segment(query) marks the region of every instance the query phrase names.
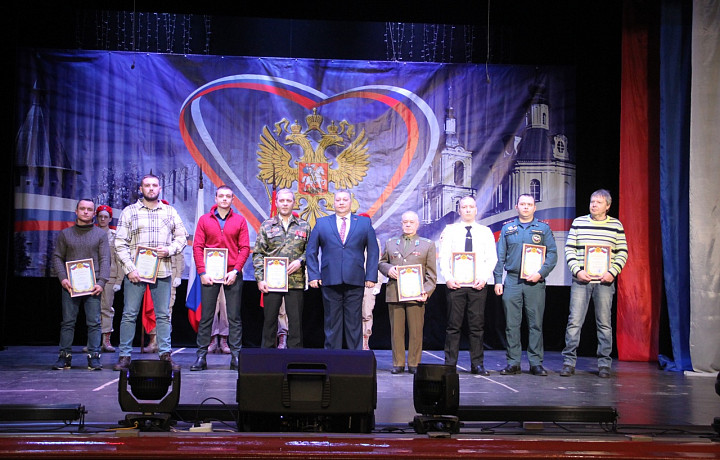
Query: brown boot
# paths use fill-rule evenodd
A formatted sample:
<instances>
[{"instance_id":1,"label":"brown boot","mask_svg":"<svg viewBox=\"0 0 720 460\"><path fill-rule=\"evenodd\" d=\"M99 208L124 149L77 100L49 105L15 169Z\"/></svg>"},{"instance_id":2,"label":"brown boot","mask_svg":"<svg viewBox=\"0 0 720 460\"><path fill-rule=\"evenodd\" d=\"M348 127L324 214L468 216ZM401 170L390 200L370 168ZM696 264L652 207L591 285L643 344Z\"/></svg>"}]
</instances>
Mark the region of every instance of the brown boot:
<instances>
[{"instance_id":1,"label":"brown boot","mask_svg":"<svg viewBox=\"0 0 720 460\"><path fill-rule=\"evenodd\" d=\"M218 336L214 334L211 338L211 341L208 347L208 353L216 353L218 349Z\"/></svg>"},{"instance_id":2,"label":"brown boot","mask_svg":"<svg viewBox=\"0 0 720 460\"><path fill-rule=\"evenodd\" d=\"M118 371L124 371L128 369L130 365L131 361L131 357L129 356L120 356L118 362L113 366L113 370Z\"/></svg>"},{"instance_id":3,"label":"brown boot","mask_svg":"<svg viewBox=\"0 0 720 460\"><path fill-rule=\"evenodd\" d=\"M171 354L166 352L167 353L164 353L159 356L160 360L170 362L173 371L179 371L181 368L181 366L173 360Z\"/></svg>"},{"instance_id":4,"label":"brown boot","mask_svg":"<svg viewBox=\"0 0 720 460\"><path fill-rule=\"evenodd\" d=\"M142 347L142 352L145 353L155 353L158 351L158 347L156 334L147 334L150 338L150 340L146 347Z\"/></svg>"},{"instance_id":5,"label":"brown boot","mask_svg":"<svg viewBox=\"0 0 720 460\"><path fill-rule=\"evenodd\" d=\"M228 344L228 336L220 336L220 348L223 354L230 354L231 352L230 348Z\"/></svg>"},{"instance_id":6,"label":"brown boot","mask_svg":"<svg viewBox=\"0 0 720 460\"><path fill-rule=\"evenodd\" d=\"M110 340L111 333L103 333L102 336L102 340L101 351L106 352L111 352L111 353L116 351L115 347L112 346Z\"/></svg>"}]
</instances>

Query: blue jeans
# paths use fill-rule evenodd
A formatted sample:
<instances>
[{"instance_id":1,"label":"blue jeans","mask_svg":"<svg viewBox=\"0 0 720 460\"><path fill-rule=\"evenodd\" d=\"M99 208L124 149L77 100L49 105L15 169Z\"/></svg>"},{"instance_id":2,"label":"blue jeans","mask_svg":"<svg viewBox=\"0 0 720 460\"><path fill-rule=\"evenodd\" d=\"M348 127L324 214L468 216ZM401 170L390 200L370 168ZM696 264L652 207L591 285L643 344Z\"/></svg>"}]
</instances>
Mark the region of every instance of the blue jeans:
<instances>
[{"instance_id":1,"label":"blue jeans","mask_svg":"<svg viewBox=\"0 0 720 460\"><path fill-rule=\"evenodd\" d=\"M123 283L124 295L124 307L120 327L120 333L119 356L130 356L136 329L136 319L141 310L146 286L149 286L154 306L156 321L156 330L159 354L171 352L171 325L169 313L169 305L171 289L171 276L162 279L158 278L156 282L151 284L143 282L132 283L126 276Z\"/></svg>"},{"instance_id":2,"label":"blue jeans","mask_svg":"<svg viewBox=\"0 0 720 460\"><path fill-rule=\"evenodd\" d=\"M613 297L615 292L615 284L585 283L573 278L570 296L569 315L565 338L566 346L562 352L563 358L563 364L575 367L577 358L577 348L580 340L581 330L584 322L591 298L594 304L598 342L597 351L598 367L610 367L612 361L610 356L612 349L612 337L611 314Z\"/></svg>"},{"instance_id":3,"label":"blue jeans","mask_svg":"<svg viewBox=\"0 0 720 460\"><path fill-rule=\"evenodd\" d=\"M62 303L62 319L59 345L60 351L68 355L72 354L72 347L74 336L74 330L80 305L84 303L85 314L88 331L88 353L92 354L100 352L101 339L100 302L100 296L88 295L90 296L71 297L67 290L63 289L61 301Z\"/></svg>"}]
</instances>

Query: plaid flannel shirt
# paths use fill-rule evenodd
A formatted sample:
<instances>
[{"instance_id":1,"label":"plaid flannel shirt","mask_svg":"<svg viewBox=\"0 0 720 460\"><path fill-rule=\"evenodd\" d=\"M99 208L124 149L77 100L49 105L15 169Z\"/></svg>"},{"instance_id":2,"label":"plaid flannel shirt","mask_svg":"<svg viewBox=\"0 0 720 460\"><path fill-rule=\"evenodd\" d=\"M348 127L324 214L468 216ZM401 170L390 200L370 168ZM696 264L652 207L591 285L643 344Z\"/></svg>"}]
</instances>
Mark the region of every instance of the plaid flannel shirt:
<instances>
[{"instance_id":1,"label":"plaid flannel shirt","mask_svg":"<svg viewBox=\"0 0 720 460\"><path fill-rule=\"evenodd\" d=\"M135 203L127 206L122 212L117 225L115 241L115 249L120 260L125 274L132 272L136 269L134 262L137 246L144 246L155 247L162 246L168 248L169 257L159 259L158 278L164 278L172 275L172 266L171 257L181 252L186 244L188 235L183 223L177 212L173 207L158 201L157 206L151 209L144 205L141 199Z\"/></svg>"}]
</instances>

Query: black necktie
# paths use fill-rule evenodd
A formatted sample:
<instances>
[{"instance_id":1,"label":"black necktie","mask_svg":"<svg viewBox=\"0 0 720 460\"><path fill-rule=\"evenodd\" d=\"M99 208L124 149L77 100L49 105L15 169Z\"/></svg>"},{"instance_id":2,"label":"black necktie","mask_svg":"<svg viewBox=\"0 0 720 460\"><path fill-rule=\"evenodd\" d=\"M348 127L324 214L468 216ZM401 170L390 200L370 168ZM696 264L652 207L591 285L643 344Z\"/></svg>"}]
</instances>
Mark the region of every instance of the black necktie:
<instances>
[{"instance_id":1,"label":"black necktie","mask_svg":"<svg viewBox=\"0 0 720 460\"><path fill-rule=\"evenodd\" d=\"M471 230L472 226L466 226L467 232L465 239L465 252L472 252L472 239Z\"/></svg>"}]
</instances>

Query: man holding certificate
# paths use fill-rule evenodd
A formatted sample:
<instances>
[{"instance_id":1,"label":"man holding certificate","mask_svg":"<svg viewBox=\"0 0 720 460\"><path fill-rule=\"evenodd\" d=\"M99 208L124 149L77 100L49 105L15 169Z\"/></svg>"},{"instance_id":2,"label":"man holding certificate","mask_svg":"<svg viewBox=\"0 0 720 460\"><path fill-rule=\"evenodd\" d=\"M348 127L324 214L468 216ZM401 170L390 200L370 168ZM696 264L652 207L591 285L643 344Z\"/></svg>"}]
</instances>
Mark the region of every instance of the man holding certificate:
<instances>
[{"instance_id":1,"label":"man holding certificate","mask_svg":"<svg viewBox=\"0 0 720 460\"><path fill-rule=\"evenodd\" d=\"M433 241L418 236L419 218L415 212L409 211L402 214L402 236L388 240L379 263L379 271L388 278L386 293L391 329L391 339L393 362L392 374L404 373L405 363L405 331L406 319L409 334L407 363L409 372L414 375L421 360L422 350L425 303L436 287L436 248Z\"/></svg>"},{"instance_id":2,"label":"man holding certificate","mask_svg":"<svg viewBox=\"0 0 720 460\"><path fill-rule=\"evenodd\" d=\"M172 268L171 257L184 249L187 239L187 232L180 217L174 208L161 202L159 198L161 189L158 177L149 173L142 178L140 188L141 198L135 203L124 208L118 220L115 241L115 249L126 277L123 284L124 306L120 328L119 358L113 369L121 371L126 370L130 365L132 348L136 327L136 320L142 306L146 287L149 287L153 302L156 321L158 351L161 359L170 362L175 370L179 370L180 366L173 362L171 355L171 321L169 310Z\"/></svg>"},{"instance_id":3,"label":"man holding certificate","mask_svg":"<svg viewBox=\"0 0 720 460\"><path fill-rule=\"evenodd\" d=\"M477 208L475 199L469 195L460 200L458 204L461 221L447 226L441 235L439 255L441 272L446 281L448 317L446 331L445 356L445 365L456 366L459 352L460 334L463 321L466 311L468 319L471 366L471 374L489 375L484 366L484 351L483 347L485 302L487 295L486 283L491 279L497 260L494 236L489 228L476 222Z\"/></svg>"},{"instance_id":4,"label":"man holding certificate","mask_svg":"<svg viewBox=\"0 0 720 460\"><path fill-rule=\"evenodd\" d=\"M573 277L570 295L569 315L565 338L566 344L563 352L563 367L559 375L566 377L574 374L582 326L584 322L590 300L594 302L598 339L597 355L598 359L598 377L609 378L611 374L612 328L611 323L611 313L613 297L615 292L615 280L622 270L628 258L628 248L623 226L619 220L607 215L612 202L611 194L607 190L601 189L592 193L589 208L591 214L578 217L572 222L565 247L566 260Z\"/></svg>"},{"instance_id":5,"label":"man holding certificate","mask_svg":"<svg viewBox=\"0 0 720 460\"><path fill-rule=\"evenodd\" d=\"M91 199L80 199L76 206L76 220L74 225L61 231L58 235L52 257L52 266L62 284L62 318L60 338L60 349L58 359L51 369L67 369L71 367L74 330L80 306L84 305L88 336L88 370L101 370L100 356L101 338L101 314L100 297L110 274L110 251L106 232L93 225L94 203Z\"/></svg>"},{"instance_id":6,"label":"man holding certificate","mask_svg":"<svg viewBox=\"0 0 720 460\"><path fill-rule=\"evenodd\" d=\"M199 218L193 241L193 254L197 272L201 279L201 298L202 308L197 337L197 358L191 367L191 371L198 371L207 369L206 357L211 340L212 327L220 288L224 290L226 308L229 327L229 344L231 353L230 370L237 370L239 353L242 346L241 302L243 281L242 269L250 254L248 230L246 218L230 209L235 194L228 186L222 185L216 191L215 204L208 213Z\"/></svg>"},{"instance_id":7,"label":"man holding certificate","mask_svg":"<svg viewBox=\"0 0 720 460\"><path fill-rule=\"evenodd\" d=\"M288 328L286 348L303 348L302 317L304 301L305 276L306 246L312 230L307 222L297 217L292 212L295 204L294 193L288 189L280 189L276 195L277 215L262 222L253 252L253 262L255 278L259 289L263 294L264 310L264 319L262 341L262 348L275 348L277 343L278 315L284 299Z\"/></svg>"},{"instance_id":8,"label":"man holding certificate","mask_svg":"<svg viewBox=\"0 0 720 460\"><path fill-rule=\"evenodd\" d=\"M534 197L528 194L521 194L515 207L518 214L516 218L502 227L497 245L498 262L494 270L495 286L494 290L496 295L501 295L506 319L506 334L507 346L506 350L507 366L499 372L503 375L521 374L521 327L523 310L526 316L529 332L527 352L531 375L548 376L543 366L543 333L542 329L545 304L545 279L557 264L557 250L555 241L549 225L536 219L534 215L536 208ZM507 272L503 283L503 271Z\"/></svg>"}]
</instances>

